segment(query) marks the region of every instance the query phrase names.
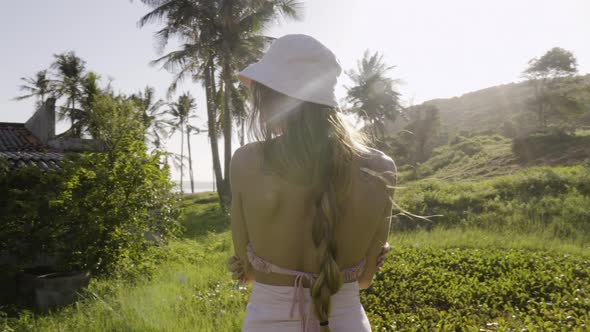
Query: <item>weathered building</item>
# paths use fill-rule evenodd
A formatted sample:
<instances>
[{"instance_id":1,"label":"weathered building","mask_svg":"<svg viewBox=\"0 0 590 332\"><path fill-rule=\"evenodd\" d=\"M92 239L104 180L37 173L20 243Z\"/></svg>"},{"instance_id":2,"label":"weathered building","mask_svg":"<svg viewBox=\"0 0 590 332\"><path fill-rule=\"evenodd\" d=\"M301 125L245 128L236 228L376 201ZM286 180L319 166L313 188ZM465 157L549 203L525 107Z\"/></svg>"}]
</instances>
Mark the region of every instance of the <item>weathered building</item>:
<instances>
[{"instance_id":1,"label":"weathered building","mask_svg":"<svg viewBox=\"0 0 590 332\"><path fill-rule=\"evenodd\" d=\"M34 165L39 167L44 170L54 170L60 168L60 163L64 158L65 153L70 152L100 151L100 143L91 139L87 139L64 137L59 137L55 135L56 128L55 99L50 98L24 123L12 123L0 122L0 158L7 161L9 169L15 169L27 165Z\"/></svg>"}]
</instances>

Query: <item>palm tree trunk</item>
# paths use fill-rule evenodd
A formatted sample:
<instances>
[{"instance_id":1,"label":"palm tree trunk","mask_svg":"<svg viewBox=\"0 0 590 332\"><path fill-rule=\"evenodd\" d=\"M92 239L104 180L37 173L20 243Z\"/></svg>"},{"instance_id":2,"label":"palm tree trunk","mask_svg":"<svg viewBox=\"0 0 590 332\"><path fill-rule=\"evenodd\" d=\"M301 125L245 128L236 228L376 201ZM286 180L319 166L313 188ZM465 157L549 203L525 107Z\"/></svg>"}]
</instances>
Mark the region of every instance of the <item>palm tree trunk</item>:
<instances>
[{"instance_id":1,"label":"palm tree trunk","mask_svg":"<svg viewBox=\"0 0 590 332\"><path fill-rule=\"evenodd\" d=\"M376 122L374 118L371 119L372 134L373 138L372 137L373 144L377 144L378 138L377 126Z\"/></svg>"},{"instance_id":2,"label":"palm tree trunk","mask_svg":"<svg viewBox=\"0 0 590 332\"><path fill-rule=\"evenodd\" d=\"M232 68L231 64L232 58L232 51L230 45L231 32L233 31L233 18L234 0L222 1L222 26L221 33L222 43L221 47L222 53L222 73L224 92L223 126L224 144L224 168L223 195L222 204L227 208L230 204L231 200L230 173L230 165L232 154L232 111L231 107L232 85Z\"/></svg>"},{"instance_id":3,"label":"palm tree trunk","mask_svg":"<svg viewBox=\"0 0 590 332\"><path fill-rule=\"evenodd\" d=\"M184 157L184 121L181 121L180 126L181 124L181 151L180 158L181 156L180 173L181 171L180 178L180 189L181 195L183 192L183 177Z\"/></svg>"},{"instance_id":4,"label":"palm tree trunk","mask_svg":"<svg viewBox=\"0 0 590 332\"><path fill-rule=\"evenodd\" d=\"M77 138L77 134L75 128L75 121L73 113L74 105L74 101L73 97L70 97L70 110L69 114L71 123L71 127L72 135Z\"/></svg>"},{"instance_id":5,"label":"palm tree trunk","mask_svg":"<svg viewBox=\"0 0 590 332\"><path fill-rule=\"evenodd\" d=\"M191 186L191 193L194 193L194 181L192 163L192 156L190 142L190 128L187 128L187 134L186 132L187 140L188 157L189 161L189 174Z\"/></svg>"},{"instance_id":6,"label":"palm tree trunk","mask_svg":"<svg viewBox=\"0 0 590 332\"><path fill-rule=\"evenodd\" d=\"M245 120L244 117L242 117L240 125L241 127L240 129L241 133L240 142L240 146L244 146L245 142L245 131L244 124Z\"/></svg>"},{"instance_id":7,"label":"palm tree trunk","mask_svg":"<svg viewBox=\"0 0 590 332\"><path fill-rule=\"evenodd\" d=\"M215 98L216 94L215 79L215 70L212 57L208 61L207 67L205 71L205 85L207 104L207 117L208 131L213 162L213 169L215 177L216 188L220 201L222 201L223 193L222 194L223 180L219 152L216 123L216 107Z\"/></svg>"},{"instance_id":8,"label":"palm tree trunk","mask_svg":"<svg viewBox=\"0 0 590 332\"><path fill-rule=\"evenodd\" d=\"M227 58L225 60L223 71L224 85L224 104L223 123L224 145L224 180L223 184L224 186L223 191L224 195L223 200L227 207L231 200L231 190L229 180L230 165L232 154L232 122L230 102L231 102L231 69Z\"/></svg>"}]
</instances>

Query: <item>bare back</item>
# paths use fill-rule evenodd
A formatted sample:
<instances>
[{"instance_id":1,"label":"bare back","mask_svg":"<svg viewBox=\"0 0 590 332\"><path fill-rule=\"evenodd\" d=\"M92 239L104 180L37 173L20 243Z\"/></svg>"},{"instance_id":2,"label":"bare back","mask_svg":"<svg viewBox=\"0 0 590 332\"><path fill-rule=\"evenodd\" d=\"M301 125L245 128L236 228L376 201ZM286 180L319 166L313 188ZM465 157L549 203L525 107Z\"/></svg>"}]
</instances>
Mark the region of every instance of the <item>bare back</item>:
<instances>
[{"instance_id":1,"label":"bare back","mask_svg":"<svg viewBox=\"0 0 590 332\"><path fill-rule=\"evenodd\" d=\"M288 182L276 175L266 174L262 171L262 151L260 143L252 143L243 147L235 154L235 168L239 167L239 171L232 174L232 190L239 195L242 216L249 240L258 256L279 266L294 270L318 273L320 269L319 257L312 239L312 224L316 210L311 188ZM341 219L336 222L335 233L337 248L336 261L341 268L352 266L366 257L370 278L374 272L376 261L376 251L370 249L382 246L387 236L389 211L391 207L384 181L359 170L351 176L351 187L344 211L340 211ZM359 157L359 164L375 172L395 172L395 166L390 158L376 150L367 150L366 155ZM253 271L256 281L267 284L288 286L293 284L293 276Z\"/></svg>"}]
</instances>

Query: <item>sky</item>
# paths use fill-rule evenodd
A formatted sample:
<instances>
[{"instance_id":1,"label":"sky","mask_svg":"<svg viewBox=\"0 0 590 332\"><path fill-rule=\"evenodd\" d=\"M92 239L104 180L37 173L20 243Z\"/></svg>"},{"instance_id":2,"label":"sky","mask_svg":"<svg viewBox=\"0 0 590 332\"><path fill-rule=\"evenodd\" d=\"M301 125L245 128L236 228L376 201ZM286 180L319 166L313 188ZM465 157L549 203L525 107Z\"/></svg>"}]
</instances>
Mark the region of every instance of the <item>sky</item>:
<instances>
[{"instance_id":1,"label":"sky","mask_svg":"<svg viewBox=\"0 0 590 332\"><path fill-rule=\"evenodd\" d=\"M537 57L556 46L572 51L577 58L581 74L590 72L590 0L416 0L410 1L388 0L308 0L304 2L302 22L282 21L266 30L266 35L277 37L291 33L311 34L335 52L345 70L352 69L367 49L381 52L387 64L395 67L389 74L400 81L399 90L406 105L418 104L432 98L448 98L487 87L521 80L520 75L531 58ZM0 122L25 122L32 114L34 101L13 101L19 94L20 77L32 77L38 71L49 67L55 54L72 50L87 62L87 68L98 73L104 85L111 79L116 90L127 94L135 92L148 85L154 87L161 99L165 97L173 75L159 68L150 66L149 62L159 56L153 38L157 24L138 29L137 20L149 10L140 1L116 0L18 0L4 3L0 10ZM192 143L195 178L200 181L213 181L210 152L206 135L194 136ZM206 121L204 92L201 86L187 81L180 87L179 92L190 91L198 100L197 118L193 124L204 128ZM350 81L343 73L337 88L337 96L343 99ZM168 151L180 152L180 138L177 134L168 141ZM58 124L58 132L67 129L67 124ZM173 178L179 178L179 172L173 169Z\"/></svg>"}]
</instances>

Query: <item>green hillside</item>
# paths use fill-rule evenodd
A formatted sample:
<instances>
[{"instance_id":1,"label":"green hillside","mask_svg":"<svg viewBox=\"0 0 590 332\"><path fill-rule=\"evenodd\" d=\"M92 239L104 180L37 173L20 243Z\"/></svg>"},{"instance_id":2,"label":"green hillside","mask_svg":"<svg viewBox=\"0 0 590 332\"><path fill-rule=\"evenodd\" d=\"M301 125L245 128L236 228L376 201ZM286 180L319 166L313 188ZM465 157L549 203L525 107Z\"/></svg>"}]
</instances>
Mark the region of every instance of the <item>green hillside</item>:
<instances>
[{"instance_id":1,"label":"green hillside","mask_svg":"<svg viewBox=\"0 0 590 332\"><path fill-rule=\"evenodd\" d=\"M576 135L566 135L558 133L533 135L512 140L499 135L489 136L476 136L468 138L460 136L454 138L447 144L434 149L431 158L415 167L408 165L400 166L400 178L406 180L413 180L423 178L435 178L447 180L472 180L510 174L525 168L535 166L564 166L581 164L590 158L590 131L578 131ZM395 160L395 154L391 155Z\"/></svg>"},{"instance_id":2,"label":"green hillside","mask_svg":"<svg viewBox=\"0 0 590 332\"><path fill-rule=\"evenodd\" d=\"M416 166L415 168L409 165L400 167L400 176L402 180L412 180L424 178L436 178L449 180L468 179L475 179L479 178L510 174L521 168L518 160L513 154L511 148L511 140L497 135L493 136L478 136L471 138L464 138L460 137L448 144L434 149L432 157L422 164Z\"/></svg>"},{"instance_id":3,"label":"green hillside","mask_svg":"<svg viewBox=\"0 0 590 332\"><path fill-rule=\"evenodd\" d=\"M520 82L500 85L467 93L458 97L434 99L414 107L419 107L429 105L434 105L440 110L441 130L450 133L454 132L491 133L502 133L505 122L510 122L522 132L534 130L534 115L528 111L526 103L533 95L532 87L526 82ZM387 131L391 134L395 133L402 129L408 123L400 116L395 122L387 124ZM583 79L590 83L590 74L586 74ZM590 117L586 117L583 122L590 125Z\"/></svg>"}]
</instances>

